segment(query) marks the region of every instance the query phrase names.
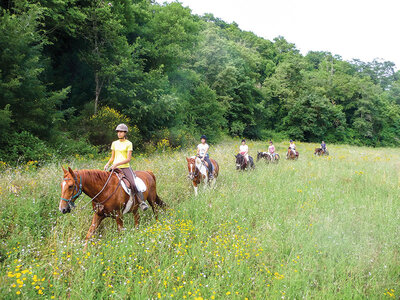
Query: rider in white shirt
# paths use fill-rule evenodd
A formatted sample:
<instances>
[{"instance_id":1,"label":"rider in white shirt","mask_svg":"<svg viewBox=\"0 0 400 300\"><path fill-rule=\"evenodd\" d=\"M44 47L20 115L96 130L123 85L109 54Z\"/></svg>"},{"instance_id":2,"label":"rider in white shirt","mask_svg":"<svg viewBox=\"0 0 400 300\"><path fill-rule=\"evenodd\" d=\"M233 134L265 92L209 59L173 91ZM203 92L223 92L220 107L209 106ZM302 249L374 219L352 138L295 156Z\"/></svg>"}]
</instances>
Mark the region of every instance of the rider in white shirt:
<instances>
[{"instance_id":1,"label":"rider in white shirt","mask_svg":"<svg viewBox=\"0 0 400 300\"><path fill-rule=\"evenodd\" d=\"M290 140L290 144L289 147L296 156L296 147L293 140Z\"/></svg>"},{"instance_id":2,"label":"rider in white shirt","mask_svg":"<svg viewBox=\"0 0 400 300\"><path fill-rule=\"evenodd\" d=\"M249 160L248 149L248 145L246 145L246 143L245 139L243 139L240 146L239 153L245 157L246 161L246 164Z\"/></svg>"},{"instance_id":3,"label":"rider in white shirt","mask_svg":"<svg viewBox=\"0 0 400 300\"><path fill-rule=\"evenodd\" d=\"M206 142L207 137L204 135L202 135L201 138L201 142L197 147L197 154L203 162L204 160L209 170L209 178L212 179L213 177L213 166L209 158L208 149L209 151L209 146Z\"/></svg>"}]
</instances>

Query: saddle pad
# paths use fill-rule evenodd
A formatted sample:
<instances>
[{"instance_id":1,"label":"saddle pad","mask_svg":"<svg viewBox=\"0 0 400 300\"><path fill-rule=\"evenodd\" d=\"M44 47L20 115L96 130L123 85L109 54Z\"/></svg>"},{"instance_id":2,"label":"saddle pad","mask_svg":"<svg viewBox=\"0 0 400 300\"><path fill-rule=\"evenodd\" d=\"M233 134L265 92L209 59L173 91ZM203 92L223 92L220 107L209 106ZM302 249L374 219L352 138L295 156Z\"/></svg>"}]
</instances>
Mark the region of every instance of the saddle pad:
<instances>
[{"instance_id":1,"label":"saddle pad","mask_svg":"<svg viewBox=\"0 0 400 300\"><path fill-rule=\"evenodd\" d=\"M129 189L124 181L125 180L121 180L121 185L125 192L129 195L131 194L131 189Z\"/></svg>"},{"instance_id":2,"label":"saddle pad","mask_svg":"<svg viewBox=\"0 0 400 300\"><path fill-rule=\"evenodd\" d=\"M146 191L147 189L147 188L145 184L141 178L137 177L135 177L135 184L139 192L143 192L142 193Z\"/></svg>"},{"instance_id":3,"label":"saddle pad","mask_svg":"<svg viewBox=\"0 0 400 300\"><path fill-rule=\"evenodd\" d=\"M144 192L148 189L147 188L145 184L142 179L138 178L140 177L135 177L135 184L139 192ZM129 189L124 181L125 180L121 180L121 185L125 192L129 195L131 195L131 189Z\"/></svg>"}]
</instances>

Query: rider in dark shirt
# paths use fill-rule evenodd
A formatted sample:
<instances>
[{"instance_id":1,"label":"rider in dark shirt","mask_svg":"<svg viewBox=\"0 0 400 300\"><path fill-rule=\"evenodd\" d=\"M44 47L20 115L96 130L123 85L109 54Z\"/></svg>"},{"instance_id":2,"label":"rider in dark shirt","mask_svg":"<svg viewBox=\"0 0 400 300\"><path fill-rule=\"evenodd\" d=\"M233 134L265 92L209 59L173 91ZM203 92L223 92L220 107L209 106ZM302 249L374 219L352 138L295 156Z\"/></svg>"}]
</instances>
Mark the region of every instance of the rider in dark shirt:
<instances>
[{"instance_id":1,"label":"rider in dark shirt","mask_svg":"<svg viewBox=\"0 0 400 300\"><path fill-rule=\"evenodd\" d=\"M322 151L325 153L327 149L326 148L326 143L323 141L322 140L321 147Z\"/></svg>"}]
</instances>

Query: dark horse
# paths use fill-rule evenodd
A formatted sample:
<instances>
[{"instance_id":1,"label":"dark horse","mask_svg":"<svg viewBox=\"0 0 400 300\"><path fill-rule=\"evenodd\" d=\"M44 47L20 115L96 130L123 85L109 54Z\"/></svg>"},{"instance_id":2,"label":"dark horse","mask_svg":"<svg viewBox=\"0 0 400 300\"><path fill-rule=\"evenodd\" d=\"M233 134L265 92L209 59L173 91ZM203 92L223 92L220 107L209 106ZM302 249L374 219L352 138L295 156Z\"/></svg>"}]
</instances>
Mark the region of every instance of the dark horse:
<instances>
[{"instance_id":1,"label":"dark horse","mask_svg":"<svg viewBox=\"0 0 400 300\"><path fill-rule=\"evenodd\" d=\"M328 156L329 155L329 151L327 150L325 151L324 152L322 148L315 148L314 156L315 155L319 155L317 156L326 155Z\"/></svg>"},{"instance_id":2,"label":"dark horse","mask_svg":"<svg viewBox=\"0 0 400 300\"><path fill-rule=\"evenodd\" d=\"M189 173L188 178L192 180L194 190L196 197L198 194L198 186L201 182L205 183L204 188L205 188L209 185L212 187L214 187L216 183L216 179L219 173L219 165L215 160L210 158L210 160L213 165L213 179L210 179L208 175L208 169L204 162L203 163L199 157L186 157L188 169Z\"/></svg>"},{"instance_id":3,"label":"dark horse","mask_svg":"<svg viewBox=\"0 0 400 300\"><path fill-rule=\"evenodd\" d=\"M86 250L87 242L103 219L107 217L111 217L115 219L119 230L123 229L123 222L122 220L123 212L133 212L135 220L135 226L138 227L139 223L139 215L138 211L139 203L136 194L133 198L130 208L128 202L130 197L121 186L121 178L114 172L110 172L92 169L93 170L77 170L73 171L70 167L66 171L63 167L64 177L61 186L61 199L59 205L59 209L63 214L71 212L71 208L74 207L75 200L79 197L82 192L89 196L91 200L94 213L91 225L86 236L85 245ZM136 176L142 180L146 186L146 190L143 194L145 200L149 202L157 220L157 209L156 205L164 208L165 204L158 196L156 190L156 179L154 175L151 171L136 171Z\"/></svg>"},{"instance_id":4,"label":"dark horse","mask_svg":"<svg viewBox=\"0 0 400 300\"><path fill-rule=\"evenodd\" d=\"M295 151L295 152L294 154L291 148L288 148L288 153L287 151L286 159L295 160L297 160L299 157L299 152Z\"/></svg>"},{"instance_id":5,"label":"dark horse","mask_svg":"<svg viewBox=\"0 0 400 300\"><path fill-rule=\"evenodd\" d=\"M246 161L245 156L244 156L240 153L235 156L236 158L236 169L239 170L251 169L255 169L255 165L252 157L250 155L249 157L249 161Z\"/></svg>"},{"instance_id":6,"label":"dark horse","mask_svg":"<svg viewBox=\"0 0 400 300\"><path fill-rule=\"evenodd\" d=\"M279 154L275 153L275 156L274 156L268 152L257 152L257 162L261 159L265 159L267 163L278 163L280 159L280 158Z\"/></svg>"}]
</instances>

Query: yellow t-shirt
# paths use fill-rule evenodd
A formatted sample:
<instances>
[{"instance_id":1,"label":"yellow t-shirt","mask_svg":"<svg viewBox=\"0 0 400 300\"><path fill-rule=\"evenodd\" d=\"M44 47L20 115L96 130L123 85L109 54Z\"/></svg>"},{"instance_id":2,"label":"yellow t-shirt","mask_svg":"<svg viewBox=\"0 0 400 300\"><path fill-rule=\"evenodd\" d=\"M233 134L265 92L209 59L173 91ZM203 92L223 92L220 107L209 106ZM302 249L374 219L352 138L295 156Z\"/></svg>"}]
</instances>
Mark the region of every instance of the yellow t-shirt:
<instances>
[{"instance_id":1,"label":"yellow t-shirt","mask_svg":"<svg viewBox=\"0 0 400 300\"><path fill-rule=\"evenodd\" d=\"M132 151L132 143L126 139L123 143L119 140L112 142L111 150L114 150L115 152L114 164L122 161L127 159L128 155L128 151ZM119 165L118 168L129 168L129 163L125 163L127 164Z\"/></svg>"}]
</instances>

